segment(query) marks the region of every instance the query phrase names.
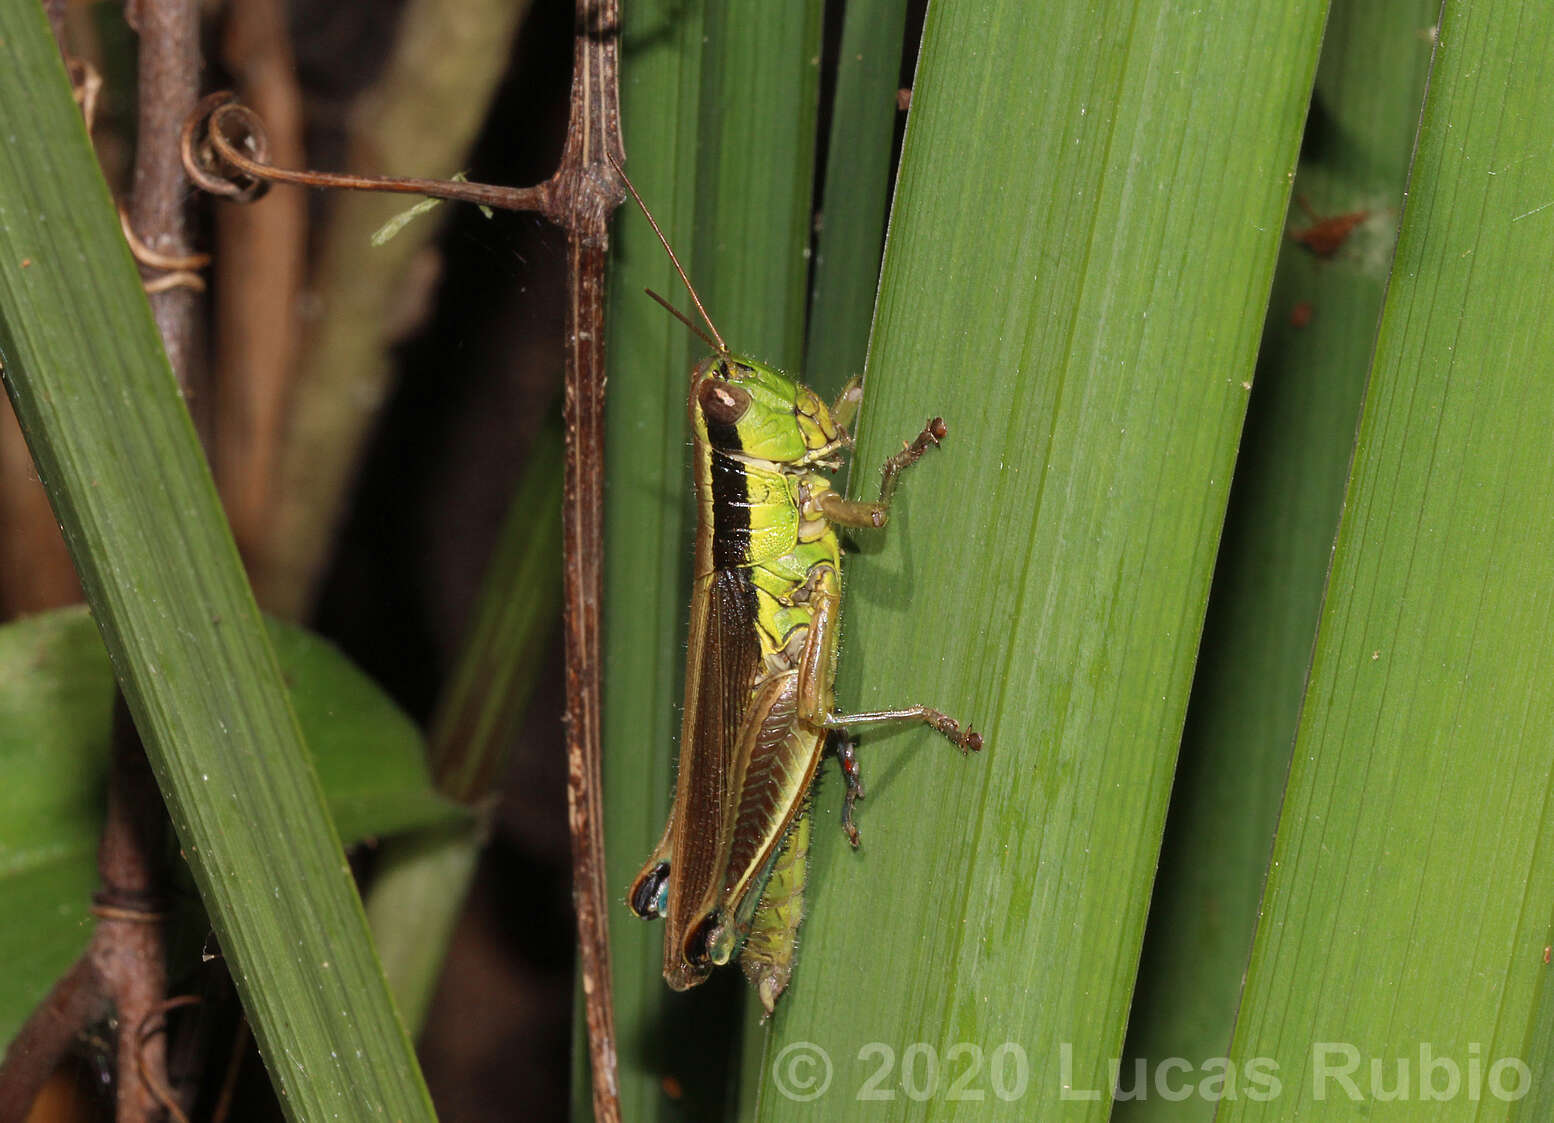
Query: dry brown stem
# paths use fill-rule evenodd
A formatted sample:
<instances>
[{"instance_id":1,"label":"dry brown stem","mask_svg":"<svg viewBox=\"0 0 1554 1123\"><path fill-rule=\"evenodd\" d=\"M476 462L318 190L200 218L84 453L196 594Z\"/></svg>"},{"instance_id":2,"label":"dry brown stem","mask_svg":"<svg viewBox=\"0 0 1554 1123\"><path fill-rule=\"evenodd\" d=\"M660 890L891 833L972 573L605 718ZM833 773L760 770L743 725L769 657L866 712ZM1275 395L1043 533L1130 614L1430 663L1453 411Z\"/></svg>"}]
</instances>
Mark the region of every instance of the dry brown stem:
<instances>
[{"instance_id":1,"label":"dry brown stem","mask_svg":"<svg viewBox=\"0 0 1554 1123\"><path fill-rule=\"evenodd\" d=\"M211 452L229 520L244 558L255 557L267 533L287 399L298 354L300 297L305 277L307 225L306 195L300 189L281 187L248 207L218 207L215 212L216 276L214 391ZM227 23L221 40L224 63L236 79L239 95L267 122L272 156L281 164L298 165L303 161L303 107L287 31L285 6L278 0L246 0L227 7Z\"/></svg>"}]
</instances>

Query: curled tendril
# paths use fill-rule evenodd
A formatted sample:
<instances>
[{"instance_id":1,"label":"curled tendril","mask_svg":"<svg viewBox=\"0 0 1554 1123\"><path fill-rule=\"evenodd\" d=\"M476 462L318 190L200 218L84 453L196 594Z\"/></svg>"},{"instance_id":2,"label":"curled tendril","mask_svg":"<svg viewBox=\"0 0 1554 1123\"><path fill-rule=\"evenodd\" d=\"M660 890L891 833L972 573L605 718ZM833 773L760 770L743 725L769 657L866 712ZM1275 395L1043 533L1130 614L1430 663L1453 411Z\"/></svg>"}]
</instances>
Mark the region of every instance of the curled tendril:
<instances>
[{"instance_id":1,"label":"curled tendril","mask_svg":"<svg viewBox=\"0 0 1554 1123\"><path fill-rule=\"evenodd\" d=\"M68 55L65 60L74 98L82 111L86 129L89 135L93 132L97 105L103 82L101 75L88 60Z\"/></svg>"},{"instance_id":2,"label":"curled tendril","mask_svg":"<svg viewBox=\"0 0 1554 1123\"><path fill-rule=\"evenodd\" d=\"M181 1109L172 1093L147 1067L144 1054L146 1044L151 1037L166 1032L166 1015L175 1009L201 1005L202 999L195 995L183 995L165 999L147 1012L136 1026L132 1041L137 1071L142 1082L159 1104L176 1123L188 1123L188 1117Z\"/></svg>"},{"instance_id":3,"label":"curled tendril","mask_svg":"<svg viewBox=\"0 0 1554 1123\"><path fill-rule=\"evenodd\" d=\"M93 894L91 912L99 918L144 924L155 924L164 922L169 915L165 901L156 894L105 888Z\"/></svg>"},{"instance_id":4,"label":"curled tendril","mask_svg":"<svg viewBox=\"0 0 1554 1123\"><path fill-rule=\"evenodd\" d=\"M229 157L234 151L261 165L269 160L269 142L262 120L253 112L240 104L229 90L205 96L181 129L180 148L184 168L191 181L207 192L230 198L238 202L253 202L268 190L269 183Z\"/></svg>"},{"instance_id":5,"label":"curled tendril","mask_svg":"<svg viewBox=\"0 0 1554 1123\"><path fill-rule=\"evenodd\" d=\"M205 292L205 282L197 271L209 265L211 259L209 254L195 253L183 255L169 255L153 250L142 241L135 232L126 211L121 205L118 211L122 230L134 258L145 268L159 274L143 282L143 287L149 295L177 288L186 288L196 292Z\"/></svg>"},{"instance_id":6,"label":"curled tendril","mask_svg":"<svg viewBox=\"0 0 1554 1123\"><path fill-rule=\"evenodd\" d=\"M272 181L303 186L421 195L516 211L536 211L553 218L564 213L553 180L530 188L514 188L458 181L299 171L270 165L268 140L260 117L236 101L232 92L220 92L204 98L183 125L180 146L184 168L191 181L206 191L244 203L258 198Z\"/></svg>"}]
</instances>

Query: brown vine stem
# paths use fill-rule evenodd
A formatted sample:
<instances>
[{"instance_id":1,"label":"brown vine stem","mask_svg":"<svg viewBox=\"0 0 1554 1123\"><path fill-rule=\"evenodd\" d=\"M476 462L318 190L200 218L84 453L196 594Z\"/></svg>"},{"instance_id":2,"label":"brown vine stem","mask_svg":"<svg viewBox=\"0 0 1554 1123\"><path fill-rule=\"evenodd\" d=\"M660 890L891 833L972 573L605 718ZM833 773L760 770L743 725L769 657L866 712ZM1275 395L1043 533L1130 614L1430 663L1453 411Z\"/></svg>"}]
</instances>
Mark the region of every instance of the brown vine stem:
<instances>
[{"instance_id":1,"label":"brown vine stem","mask_svg":"<svg viewBox=\"0 0 1554 1123\"><path fill-rule=\"evenodd\" d=\"M618 76L619 0L578 0L574 39L574 69L567 139L559 168L551 178L532 188L510 188L459 182L297 171L270 166L261 121L224 94L208 98L184 126L182 151L186 171L202 188L239 199L254 198L270 181L318 187L414 194L540 213L563 228L567 236L569 271L565 341L566 365L564 412L566 435L563 518L569 827L571 831L580 963L593 1078L594 1119L615 1122L620 1116L606 910L600 732L600 614L602 595L604 356L604 282L609 216L626 195L616 169L624 159L619 129Z\"/></svg>"},{"instance_id":2,"label":"brown vine stem","mask_svg":"<svg viewBox=\"0 0 1554 1123\"><path fill-rule=\"evenodd\" d=\"M181 127L198 99L199 47L198 5L192 0L137 0L127 12L139 35L139 104L135 161L128 222L144 246L167 258L188 258L191 253L185 209L188 191L180 160ZM174 287L153 294L149 300L170 361L187 398L190 392L194 316L197 295L190 287Z\"/></svg>"},{"instance_id":3,"label":"brown vine stem","mask_svg":"<svg viewBox=\"0 0 1554 1123\"><path fill-rule=\"evenodd\" d=\"M166 1050L163 1037L139 1049L129 1034L165 996L167 981L160 897L165 872L161 860L167 825L161 797L121 694L116 702L107 817L99 850L99 920L89 954L111 990L121 1032L117 1054L117 1118L123 1123L156 1118L158 1104L142 1072L165 1084ZM189 192L180 161L181 124L196 105L200 67L199 8L196 0L138 0L126 11L138 33L138 125L128 222L145 248L168 260L192 260L186 205ZM153 291L147 286L151 308L178 385L198 410L202 405L195 391L195 318L198 296L193 287L163 287Z\"/></svg>"}]
</instances>

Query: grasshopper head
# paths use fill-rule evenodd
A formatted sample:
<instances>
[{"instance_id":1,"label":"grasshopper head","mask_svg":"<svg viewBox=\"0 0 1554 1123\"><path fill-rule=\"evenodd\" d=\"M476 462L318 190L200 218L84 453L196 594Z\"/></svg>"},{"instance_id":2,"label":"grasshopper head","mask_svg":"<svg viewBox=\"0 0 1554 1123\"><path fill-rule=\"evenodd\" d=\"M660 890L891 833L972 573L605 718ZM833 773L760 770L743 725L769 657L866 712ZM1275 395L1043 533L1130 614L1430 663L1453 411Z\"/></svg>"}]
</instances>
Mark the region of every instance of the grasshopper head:
<instances>
[{"instance_id":1,"label":"grasshopper head","mask_svg":"<svg viewBox=\"0 0 1554 1123\"><path fill-rule=\"evenodd\" d=\"M813 392L773 367L748 359L719 355L702 362L693 375L690 399L693 430L719 451L780 464L808 464L827 459L848 440L824 403Z\"/></svg>"}]
</instances>

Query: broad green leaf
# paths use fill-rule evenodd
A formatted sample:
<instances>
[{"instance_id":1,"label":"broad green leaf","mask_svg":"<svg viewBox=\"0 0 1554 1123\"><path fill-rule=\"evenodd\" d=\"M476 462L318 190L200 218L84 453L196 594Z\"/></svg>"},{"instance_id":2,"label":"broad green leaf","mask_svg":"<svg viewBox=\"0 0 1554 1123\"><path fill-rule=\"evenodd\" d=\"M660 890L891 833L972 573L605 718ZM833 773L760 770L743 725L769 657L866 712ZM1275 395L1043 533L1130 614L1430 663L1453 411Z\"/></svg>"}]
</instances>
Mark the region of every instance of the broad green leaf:
<instances>
[{"instance_id":1,"label":"broad green leaf","mask_svg":"<svg viewBox=\"0 0 1554 1123\"><path fill-rule=\"evenodd\" d=\"M359 900L292 707L187 412L181 401L44 15L38 5L0 3L0 98L13 125L0 135L0 352L8 392L60 524L120 684L284 1109L291 1119L428 1119L433 1114L419 1069L376 962Z\"/></svg>"},{"instance_id":2,"label":"broad green leaf","mask_svg":"<svg viewBox=\"0 0 1554 1123\"><path fill-rule=\"evenodd\" d=\"M1554 761L1554 649L1548 643L1554 564L1547 533L1554 516L1554 381L1546 376L1554 340L1554 292L1545 282L1554 248L1554 9L1535 0L1482 5L1446 4L1359 436L1231 1061L1243 1067L1257 1057L1280 1084L1276 1098L1225 1102L1220 1119L1289 1119L1301 1114L1431 1120L1546 1117L1551 1056L1546 1032L1554 843L1549 793ZM1506 1096L1531 1090L1533 1099L1518 1109ZM1410 1088L1399 1097L1400 1065Z\"/></svg>"},{"instance_id":3,"label":"broad green leaf","mask_svg":"<svg viewBox=\"0 0 1554 1123\"><path fill-rule=\"evenodd\" d=\"M821 788L801 957L759 1070L743 1073L746 1112L770 1120L823 1114L853 1118L1105 1118L1110 1112L1108 1063L1120 1050L1209 580L1321 32L1323 5L1217 2L1192 8L1120 3L1085 9L991 0L932 6L928 12L873 331L853 491L873 489L876 465L936 412L947 418L949 439L904 481L889 529L851 558L838 698L849 709L930 703L976 723L988 737L983 755L966 761L922 729L864 738L863 853L850 853L835 827L839 784Z\"/></svg>"},{"instance_id":4,"label":"broad green leaf","mask_svg":"<svg viewBox=\"0 0 1554 1123\"><path fill-rule=\"evenodd\" d=\"M7 966L0 978L0 1040L8 1044L24 1021L84 950L91 935L90 902L98 884L94 848L79 850L58 849L38 856L32 863L6 873L0 883L0 901L8 919L0 929L0 952Z\"/></svg>"},{"instance_id":5,"label":"broad green leaf","mask_svg":"<svg viewBox=\"0 0 1554 1123\"><path fill-rule=\"evenodd\" d=\"M346 844L412 830L456 825L468 819L468 812L436 791L428 765L425 741L417 726L364 674L331 645L301 629L268 618L268 630L304 736L340 838Z\"/></svg>"},{"instance_id":6,"label":"broad green leaf","mask_svg":"<svg viewBox=\"0 0 1554 1123\"><path fill-rule=\"evenodd\" d=\"M1218 1106L1212 1098L1174 1095L1208 1077L1208 1061L1227 1053L1256 921L1346 481L1432 48L1426 29L1438 14L1439 0L1380 5L1361 0L1335 0L1329 17L1293 194L1318 215L1365 215L1331 256L1321 257L1291 236L1280 254L1213 584L1142 959L1115 1119L1209 1120ZM1183 1058L1191 1069L1166 1074L1166 1098L1154 1079L1167 1058ZM1315 220L1297 203L1287 221L1293 235L1311 229Z\"/></svg>"},{"instance_id":7,"label":"broad green leaf","mask_svg":"<svg viewBox=\"0 0 1554 1123\"><path fill-rule=\"evenodd\" d=\"M82 948L90 933L89 904L96 881L96 852L105 806L114 693L112 670L95 625L83 607L34 616L0 627L0 771L7 779L0 793L0 913L15 919L0 929L0 962L29 966L0 975L0 1041L6 1040ZM298 628L270 620L269 631L337 827L346 844L408 830L464 822L468 814L433 791L420 732L404 713L332 646Z\"/></svg>"}]
</instances>

